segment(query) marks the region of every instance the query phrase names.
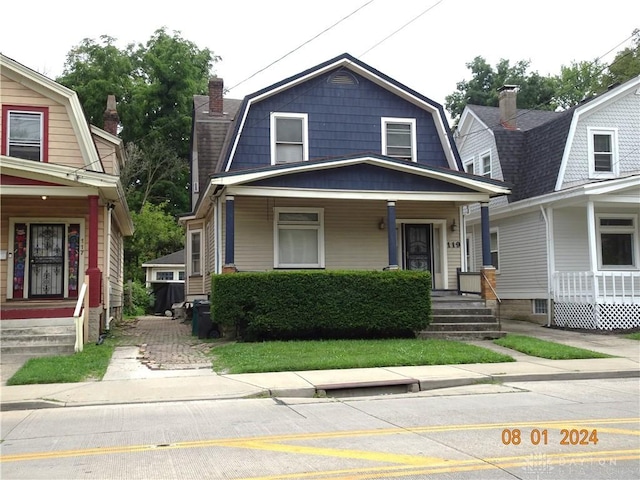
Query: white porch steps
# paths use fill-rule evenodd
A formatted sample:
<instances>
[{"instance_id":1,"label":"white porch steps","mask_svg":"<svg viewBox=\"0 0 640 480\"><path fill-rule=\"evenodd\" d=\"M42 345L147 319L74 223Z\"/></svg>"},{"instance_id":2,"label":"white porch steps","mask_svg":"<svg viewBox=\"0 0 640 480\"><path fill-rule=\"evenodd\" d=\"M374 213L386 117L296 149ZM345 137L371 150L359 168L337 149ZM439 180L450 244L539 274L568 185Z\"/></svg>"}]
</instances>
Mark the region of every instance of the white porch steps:
<instances>
[{"instance_id":1,"label":"white porch steps","mask_svg":"<svg viewBox=\"0 0 640 480\"><path fill-rule=\"evenodd\" d=\"M1 355L18 355L38 357L43 356L74 354L75 336L75 328L73 318L48 318L50 319L4 320L0 321L0 336L1 342L0 351Z\"/></svg>"}]
</instances>

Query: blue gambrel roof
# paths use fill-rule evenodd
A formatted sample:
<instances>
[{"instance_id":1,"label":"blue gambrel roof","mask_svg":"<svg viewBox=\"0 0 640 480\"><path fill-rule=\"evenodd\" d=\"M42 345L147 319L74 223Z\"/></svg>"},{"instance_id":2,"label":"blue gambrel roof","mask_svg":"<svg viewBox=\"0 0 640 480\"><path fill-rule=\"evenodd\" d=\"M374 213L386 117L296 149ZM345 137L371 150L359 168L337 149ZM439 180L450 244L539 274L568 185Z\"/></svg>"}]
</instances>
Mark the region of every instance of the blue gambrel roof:
<instances>
[{"instance_id":1,"label":"blue gambrel roof","mask_svg":"<svg viewBox=\"0 0 640 480\"><path fill-rule=\"evenodd\" d=\"M308 105L312 109L314 104L301 96L308 93L313 85L310 81L342 70L350 73L369 88L368 92L381 102L374 102L369 98L363 101L362 112L368 108L373 116L377 109L383 110L386 104L388 111L393 111L393 106L389 105L394 98L396 103L402 99L412 113L419 111L424 113L420 126L423 130L416 135L428 148L418 148L418 156L428 157L427 161L456 170L463 170L459 156L442 106L436 102L397 81L350 55L345 53L258 91L245 97L231 128L231 132L215 172L256 167L259 160L252 157L253 165L244 163L232 166L238 154L247 159L254 155L265 155L269 152L267 144L256 143L269 141L264 133L259 137L252 132L251 142L247 139L243 145L241 138L247 129L255 129L262 128L261 132L267 132L270 111L301 111L300 105ZM372 132L365 132L351 144L344 140L343 145L353 146L353 151L330 152L327 148L331 142L324 138L315 143L326 148L311 158L351 153L358 151L357 140L362 140L365 133L372 134ZM332 108L330 96L321 98L315 105L317 112L313 115L317 122L322 122L322 114L329 116ZM342 110L336 103L339 115L358 114L346 109ZM269 104L270 98L279 100L276 104ZM351 91L344 95L351 101ZM312 129L310 124L310 134L319 130ZM261 103L263 112L258 113ZM377 113L379 122L381 113ZM375 138L379 142L379 133ZM252 116L251 109L256 111ZM352 110L358 110L356 105ZM388 116L402 116L389 114Z\"/></svg>"}]
</instances>

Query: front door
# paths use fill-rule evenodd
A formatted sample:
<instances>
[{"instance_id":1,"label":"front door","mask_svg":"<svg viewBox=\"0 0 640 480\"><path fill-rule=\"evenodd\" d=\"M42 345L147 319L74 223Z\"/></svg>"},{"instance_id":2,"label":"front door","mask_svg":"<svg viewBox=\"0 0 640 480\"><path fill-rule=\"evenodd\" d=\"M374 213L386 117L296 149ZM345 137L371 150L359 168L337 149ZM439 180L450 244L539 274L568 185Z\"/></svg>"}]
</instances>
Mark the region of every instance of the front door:
<instances>
[{"instance_id":1,"label":"front door","mask_svg":"<svg viewBox=\"0 0 640 480\"><path fill-rule=\"evenodd\" d=\"M411 270L420 270L433 272L433 250L432 246L433 228L432 224L404 224L404 240L403 245L404 255L404 269Z\"/></svg>"},{"instance_id":2,"label":"front door","mask_svg":"<svg viewBox=\"0 0 640 480\"><path fill-rule=\"evenodd\" d=\"M41 298L62 297L64 293L65 233L65 224L31 224L29 240L29 296L33 298Z\"/></svg>"}]
</instances>

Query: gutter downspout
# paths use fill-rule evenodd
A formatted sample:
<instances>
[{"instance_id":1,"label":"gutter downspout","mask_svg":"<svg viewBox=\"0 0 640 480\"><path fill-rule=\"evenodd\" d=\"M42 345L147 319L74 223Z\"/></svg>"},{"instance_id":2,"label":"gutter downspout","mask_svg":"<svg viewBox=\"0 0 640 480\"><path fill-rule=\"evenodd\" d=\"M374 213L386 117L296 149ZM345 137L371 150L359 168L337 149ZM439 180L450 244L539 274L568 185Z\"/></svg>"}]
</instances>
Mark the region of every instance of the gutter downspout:
<instances>
[{"instance_id":1,"label":"gutter downspout","mask_svg":"<svg viewBox=\"0 0 640 480\"><path fill-rule=\"evenodd\" d=\"M544 209L543 205L540 205L540 209L544 219L545 223L546 234L545 239L546 237L546 254L547 276L547 327L550 327L551 323L551 306L552 284L550 258L550 227L549 220Z\"/></svg>"}]
</instances>

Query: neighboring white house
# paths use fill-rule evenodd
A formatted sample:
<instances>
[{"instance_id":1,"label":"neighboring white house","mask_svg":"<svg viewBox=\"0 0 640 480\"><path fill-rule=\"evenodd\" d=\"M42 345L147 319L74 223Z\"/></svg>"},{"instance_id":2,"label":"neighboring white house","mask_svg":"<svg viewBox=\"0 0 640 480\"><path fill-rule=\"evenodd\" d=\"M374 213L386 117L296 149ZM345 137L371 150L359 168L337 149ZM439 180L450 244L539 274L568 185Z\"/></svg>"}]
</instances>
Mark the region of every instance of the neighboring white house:
<instances>
[{"instance_id":1,"label":"neighboring white house","mask_svg":"<svg viewBox=\"0 0 640 480\"><path fill-rule=\"evenodd\" d=\"M496 270L496 283L503 316L524 319L574 328L613 330L640 327L640 76L564 112L549 112L516 109L517 87L505 86L500 93L500 107L467 106L462 114L455 138L466 171L512 184L512 195L491 200L491 258ZM480 213L472 207L465 216L467 270L474 271L480 268Z\"/></svg>"},{"instance_id":2,"label":"neighboring white house","mask_svg":"<svg viewBox=\"0 0 640 480\"><path fill-rule=\"evenodd\" d=\"M166 310L170 310L172 304L184 301L185 271L185 249L181 250L148 262L141 264L145 271L146 288L154 292L155 298L155 313L164 313Z\"/></svg>"}]
</instances>

